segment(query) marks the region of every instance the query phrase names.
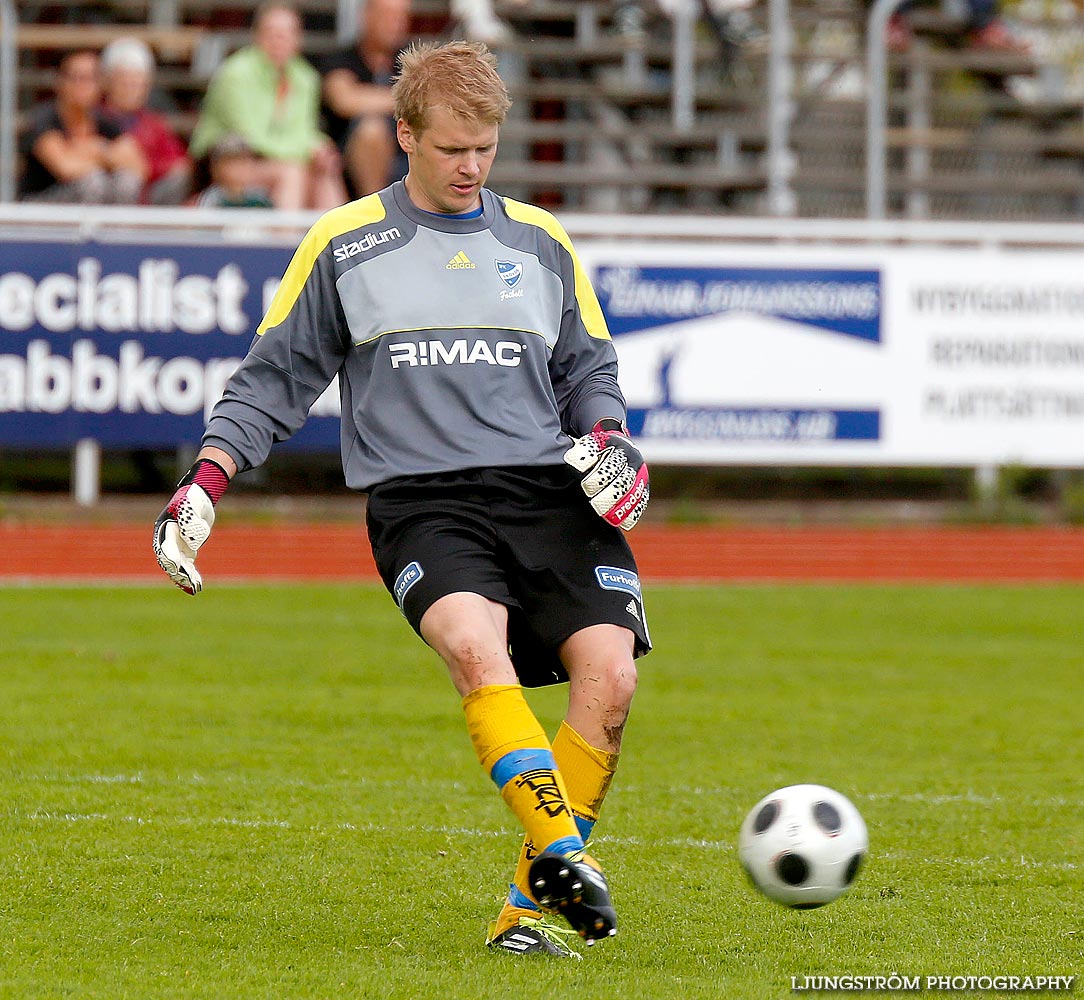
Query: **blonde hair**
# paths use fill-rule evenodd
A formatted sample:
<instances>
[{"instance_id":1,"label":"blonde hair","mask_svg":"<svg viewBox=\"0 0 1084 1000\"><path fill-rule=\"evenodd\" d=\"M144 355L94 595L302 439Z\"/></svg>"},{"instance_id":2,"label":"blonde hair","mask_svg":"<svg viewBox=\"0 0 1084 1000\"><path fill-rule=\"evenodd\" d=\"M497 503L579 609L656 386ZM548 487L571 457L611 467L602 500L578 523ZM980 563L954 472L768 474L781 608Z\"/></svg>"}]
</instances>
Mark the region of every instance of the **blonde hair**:
<instances>
[{"instance_id":1,"label":"blonde hair","mask_svg":"<svg viewBox=\"0 0 1084 1000\"><path fill-rule=\"evenodd\" d=\"M422 132L428 127L430 112L437 107L445 107L457 117L486 125L503 123L511 103L505 84L497 72L497 60L483 42L452 41L447 43L415 42L401 54L399 73L393 85L394 114L416 132Z\"/></svg>"}]
</instances>

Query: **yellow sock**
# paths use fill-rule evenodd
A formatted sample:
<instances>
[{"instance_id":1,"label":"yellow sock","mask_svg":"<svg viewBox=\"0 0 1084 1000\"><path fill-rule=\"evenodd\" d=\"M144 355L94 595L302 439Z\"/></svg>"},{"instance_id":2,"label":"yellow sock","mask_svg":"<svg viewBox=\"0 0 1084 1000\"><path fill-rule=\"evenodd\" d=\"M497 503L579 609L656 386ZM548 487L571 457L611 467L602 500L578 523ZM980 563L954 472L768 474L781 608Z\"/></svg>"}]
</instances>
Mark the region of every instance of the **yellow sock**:
<instances>
[{"instance_id":1,"label":"yellow sock","mask_svg":"<svg viewBox=\"0 0 1084 1000\"><path fill-rule=\"evenodd\" d=\"M563 721L552 743L553 754L565 780L569 796L569 802L577 818L592 826L597 822L603 801L609 789L617 767L619 754L598 749L587 743L579 733ZM588 827L585 840L591 831Z\"/></svg>"},{"instance_id":2,"label":"yellow sock","mask_svg":"<svg viewBox=\"0 0 1084 1000\"><path fill-rule=\"evenodd\" d=\"M602 803L608 791L617 767L619 754L605 751L591 746L567 722L563 722L552 743L553 755L566 784L569 804L573 812L580 836L586 841L599 817ZM523 843L514 875L512 895L522 903L522 896L533 902L528 883L528 873L531 861L538 855L528 835ZM516 890L523 895L516 897Z\"/></svg>"},{"instance_id":3,"label":"yellow sock","mask_svg":"<svg viewBox=\"0 0 1084 1000\"><path fill-rule=\"evenodd\" d=\"M489 685L472 691L462 701L468 729L479 762L500 790L503 799L523 825L528 839L560 853L568 853L582 848L583 843L569 805L566 790L544 731L526 702L520 685Z\"/></svg>"}]
</instances>

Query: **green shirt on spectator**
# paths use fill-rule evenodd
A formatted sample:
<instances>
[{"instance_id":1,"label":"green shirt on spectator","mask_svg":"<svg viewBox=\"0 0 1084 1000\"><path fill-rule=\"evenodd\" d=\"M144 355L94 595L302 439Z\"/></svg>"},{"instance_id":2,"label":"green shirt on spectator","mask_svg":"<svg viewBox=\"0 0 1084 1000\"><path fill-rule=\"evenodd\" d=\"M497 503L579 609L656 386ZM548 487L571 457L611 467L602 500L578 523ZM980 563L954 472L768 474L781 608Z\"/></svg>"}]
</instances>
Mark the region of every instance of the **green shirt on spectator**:
<instances>
[{"instance_id":1,"label":"green shirt on spectator","mask_svg":"<svg viewBox=\"0 0 1084 1000\"><path fill-rule=\"evenodd\" d=\"M284 96L279 100L280 72L259 47L252 45L241 49L226 59L211 79L189 147L194 158L205 156L219 139L230 133L242 136L259 156L277 160L307 161L324 139L318 128L320 91L320 78L315 69L301 56L291 59L282 70L286 85Z\"/></svg>"}]
</instances>

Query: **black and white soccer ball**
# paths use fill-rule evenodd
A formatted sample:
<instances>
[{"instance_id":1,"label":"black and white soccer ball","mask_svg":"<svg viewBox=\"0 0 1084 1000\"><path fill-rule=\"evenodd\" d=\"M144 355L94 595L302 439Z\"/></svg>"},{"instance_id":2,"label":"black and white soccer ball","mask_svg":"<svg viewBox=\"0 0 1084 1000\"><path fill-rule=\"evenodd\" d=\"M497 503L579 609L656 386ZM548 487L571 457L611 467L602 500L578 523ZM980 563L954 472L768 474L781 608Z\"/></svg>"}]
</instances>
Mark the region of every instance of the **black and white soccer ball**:
<instances>
[{"instance_id":1,"label":"black and white soccer ball","mask_svg":"<svg viewBox=\"0 0 1084 1000\"><path fill-rule=\"evenodd\" d=\"M854 805L842 793L821 785L801 784L781 788L767 795L754 806L742 824L739 840L739 858L752 883L769 898L793 908L808 909L825 905L846 892L855 880L868 852L868 834L864 820Z\"/></svg>"}]
</instances>

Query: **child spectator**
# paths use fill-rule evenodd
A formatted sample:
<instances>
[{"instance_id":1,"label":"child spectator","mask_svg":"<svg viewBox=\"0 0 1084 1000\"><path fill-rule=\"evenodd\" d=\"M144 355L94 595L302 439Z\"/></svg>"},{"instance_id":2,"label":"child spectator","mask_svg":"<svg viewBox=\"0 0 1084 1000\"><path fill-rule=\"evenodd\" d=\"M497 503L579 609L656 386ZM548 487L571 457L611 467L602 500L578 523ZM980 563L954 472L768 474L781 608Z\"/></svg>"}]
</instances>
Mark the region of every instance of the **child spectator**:
<instances>
[{"instance_id":1,"label":"child spectator","mask_svg":"<svg viewBox=\"0 0 1084 1000\"><path fill-rule=\"evenodd\" d=\"M197 198L198 207L265 208L273 207L267 192L256 183L258 161L253 151L241 136L235 135L226 135L217 142L209 153L209 166L212 184Z\"/></svg>"}]
</instances>

